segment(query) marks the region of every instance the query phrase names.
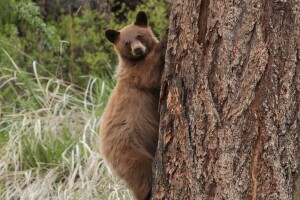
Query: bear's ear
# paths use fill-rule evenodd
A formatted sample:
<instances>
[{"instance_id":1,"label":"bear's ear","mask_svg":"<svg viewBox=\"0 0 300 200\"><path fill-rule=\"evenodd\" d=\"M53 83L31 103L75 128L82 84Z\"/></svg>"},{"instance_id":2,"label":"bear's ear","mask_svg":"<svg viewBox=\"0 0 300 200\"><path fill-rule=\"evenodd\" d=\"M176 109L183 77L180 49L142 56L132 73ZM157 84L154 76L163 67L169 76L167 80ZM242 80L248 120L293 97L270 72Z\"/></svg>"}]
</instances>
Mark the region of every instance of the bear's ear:
<instances>
[{"instance_id":1,"label":"bear's ear","mask_svg":"<svg viewBox=\"0 0 300 200\"><path fill-rule=\"evenodd\" d=\"M115 43L120 34L121 33L112 29L108 29L106 30L105 31L105 35L106 37L110 42Z\"/></svg>"},{"instance_id":2,"label":"bear's ear","mask_svg":"<svg viewBox=\"0 0 300 200\"><path fill-rule=\"evenodd\" d=\"M136 17L136 19L134 23L135 25L143 27L147 27L148 25L148 21L146 13L144 11L140 11L140 13L139 11Z\"/></svg>"}]
</instances>

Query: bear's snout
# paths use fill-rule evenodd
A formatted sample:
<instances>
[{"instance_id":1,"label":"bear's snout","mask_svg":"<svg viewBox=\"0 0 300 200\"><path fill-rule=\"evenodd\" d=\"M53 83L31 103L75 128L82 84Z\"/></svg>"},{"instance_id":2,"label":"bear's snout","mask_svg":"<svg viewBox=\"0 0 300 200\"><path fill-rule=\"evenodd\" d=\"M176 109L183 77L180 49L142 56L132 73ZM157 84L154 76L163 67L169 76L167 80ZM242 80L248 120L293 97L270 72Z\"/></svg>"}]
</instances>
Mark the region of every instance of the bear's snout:
<instances>
[{"instance_id":1,"label":"bear's snout","mask_svg":"<svg viewBox=\"0 0 300 200\"><path fill-rule=\"evenodd\" d=\"M143 52L142 53L142 48L141 47L137 47L134 49L134 53L137 55L141 55Z\"/></svg>"},{"instance_id":2,"label":"bear's snout","mask_svg":"<svg viewBox=\"0 0 300 200\"><path fill-rule=\"evenodd\" d=\"M144 57L147 53L147 48L140 43L141 42L137 42L133 44L132 43L132 47L131 51L133 56L137 58Z\"/></svg>"}]
</instances>

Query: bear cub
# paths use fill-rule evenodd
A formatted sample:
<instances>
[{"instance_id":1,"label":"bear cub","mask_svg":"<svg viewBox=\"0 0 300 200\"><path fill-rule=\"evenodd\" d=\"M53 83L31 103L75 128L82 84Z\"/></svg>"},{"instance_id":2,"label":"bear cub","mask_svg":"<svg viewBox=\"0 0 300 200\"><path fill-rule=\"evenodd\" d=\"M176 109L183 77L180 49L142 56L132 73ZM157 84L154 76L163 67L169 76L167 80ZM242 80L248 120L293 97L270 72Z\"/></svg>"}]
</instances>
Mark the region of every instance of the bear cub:
<instances>
[{"instance_id":1,"label":"bear cub","mask_svg":"<svg viewBox=\"0 0 300 200\"><path fill-rule=\"evenodd\" d=\"M117 69L117 83L111 94L107 105L103 114L100 131L100 150L103 157L106 162L110 167L120 178L124 180L127 186L133 193L134 197L138 200L144 200L149 199L152 183L152 165L158 143L159 115L158 108L160 84L166 49L166 40L159 42L148 25L148 20L146 14L141 10L137 15L134 23L127 26L118 31L112 29L108 29L104 32L108 40L113 43L119 59L119 65Z\"/></svg>"}]
</instances>

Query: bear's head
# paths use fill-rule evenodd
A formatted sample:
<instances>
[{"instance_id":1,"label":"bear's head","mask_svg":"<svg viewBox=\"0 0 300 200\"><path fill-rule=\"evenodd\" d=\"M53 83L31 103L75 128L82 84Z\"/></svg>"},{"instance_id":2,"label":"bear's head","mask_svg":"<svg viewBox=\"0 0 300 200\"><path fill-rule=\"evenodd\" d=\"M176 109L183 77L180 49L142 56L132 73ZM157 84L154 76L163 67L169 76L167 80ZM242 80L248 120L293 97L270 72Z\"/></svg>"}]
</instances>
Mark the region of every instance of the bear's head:
<instances>
[{"instance_id":1,"label":"bear's head","mask_svg":"<svg viewBox=\"0 0 300 200\"><path fill-rule=\"evenodd\" d=\"M148 21L147 16L144 11L140 11L137 15L134 23L127 26L118 31L112 29L108 29L105 31L105 35L108 40L114 44L115 48L119 55L122 59L133 60L138 60L142 59L148 55L148 53L152 51L154 47L158 42L152 31L148 25Z\"/></svg>"}]
</instances>

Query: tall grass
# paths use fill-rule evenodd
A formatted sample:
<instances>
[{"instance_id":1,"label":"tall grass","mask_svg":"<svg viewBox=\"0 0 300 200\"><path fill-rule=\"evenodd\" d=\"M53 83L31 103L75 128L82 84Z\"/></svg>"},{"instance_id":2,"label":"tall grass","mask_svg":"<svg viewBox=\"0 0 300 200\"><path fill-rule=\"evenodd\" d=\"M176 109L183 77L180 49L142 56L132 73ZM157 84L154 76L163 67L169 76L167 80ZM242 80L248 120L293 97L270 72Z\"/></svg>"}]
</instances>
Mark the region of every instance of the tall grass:
<instances>
[{"instance_id":1,"label":"tall grass","mask_svg":"<svg viewBox=\"0 0 300 200\"><path fill-rule=\"evenodd\" d=\"M11 66L0 66L0 169L0 199L10 200L15 199L33 200L40 199L82 199L86 200L101 199L130 199L130 193L119 180L113 178L112 174L103 162L98 152L99 145L98 140L98 133L100 117L112 86L108 83L93 77L83 77L89 79L89 83L85 89L65 82L56 78L50 74L46 76L40 76L43 67L33 61L31 73L25 71L15 64L13 60L7 52L7 59L11 61Z\"/></svg>"}]
</instances>

